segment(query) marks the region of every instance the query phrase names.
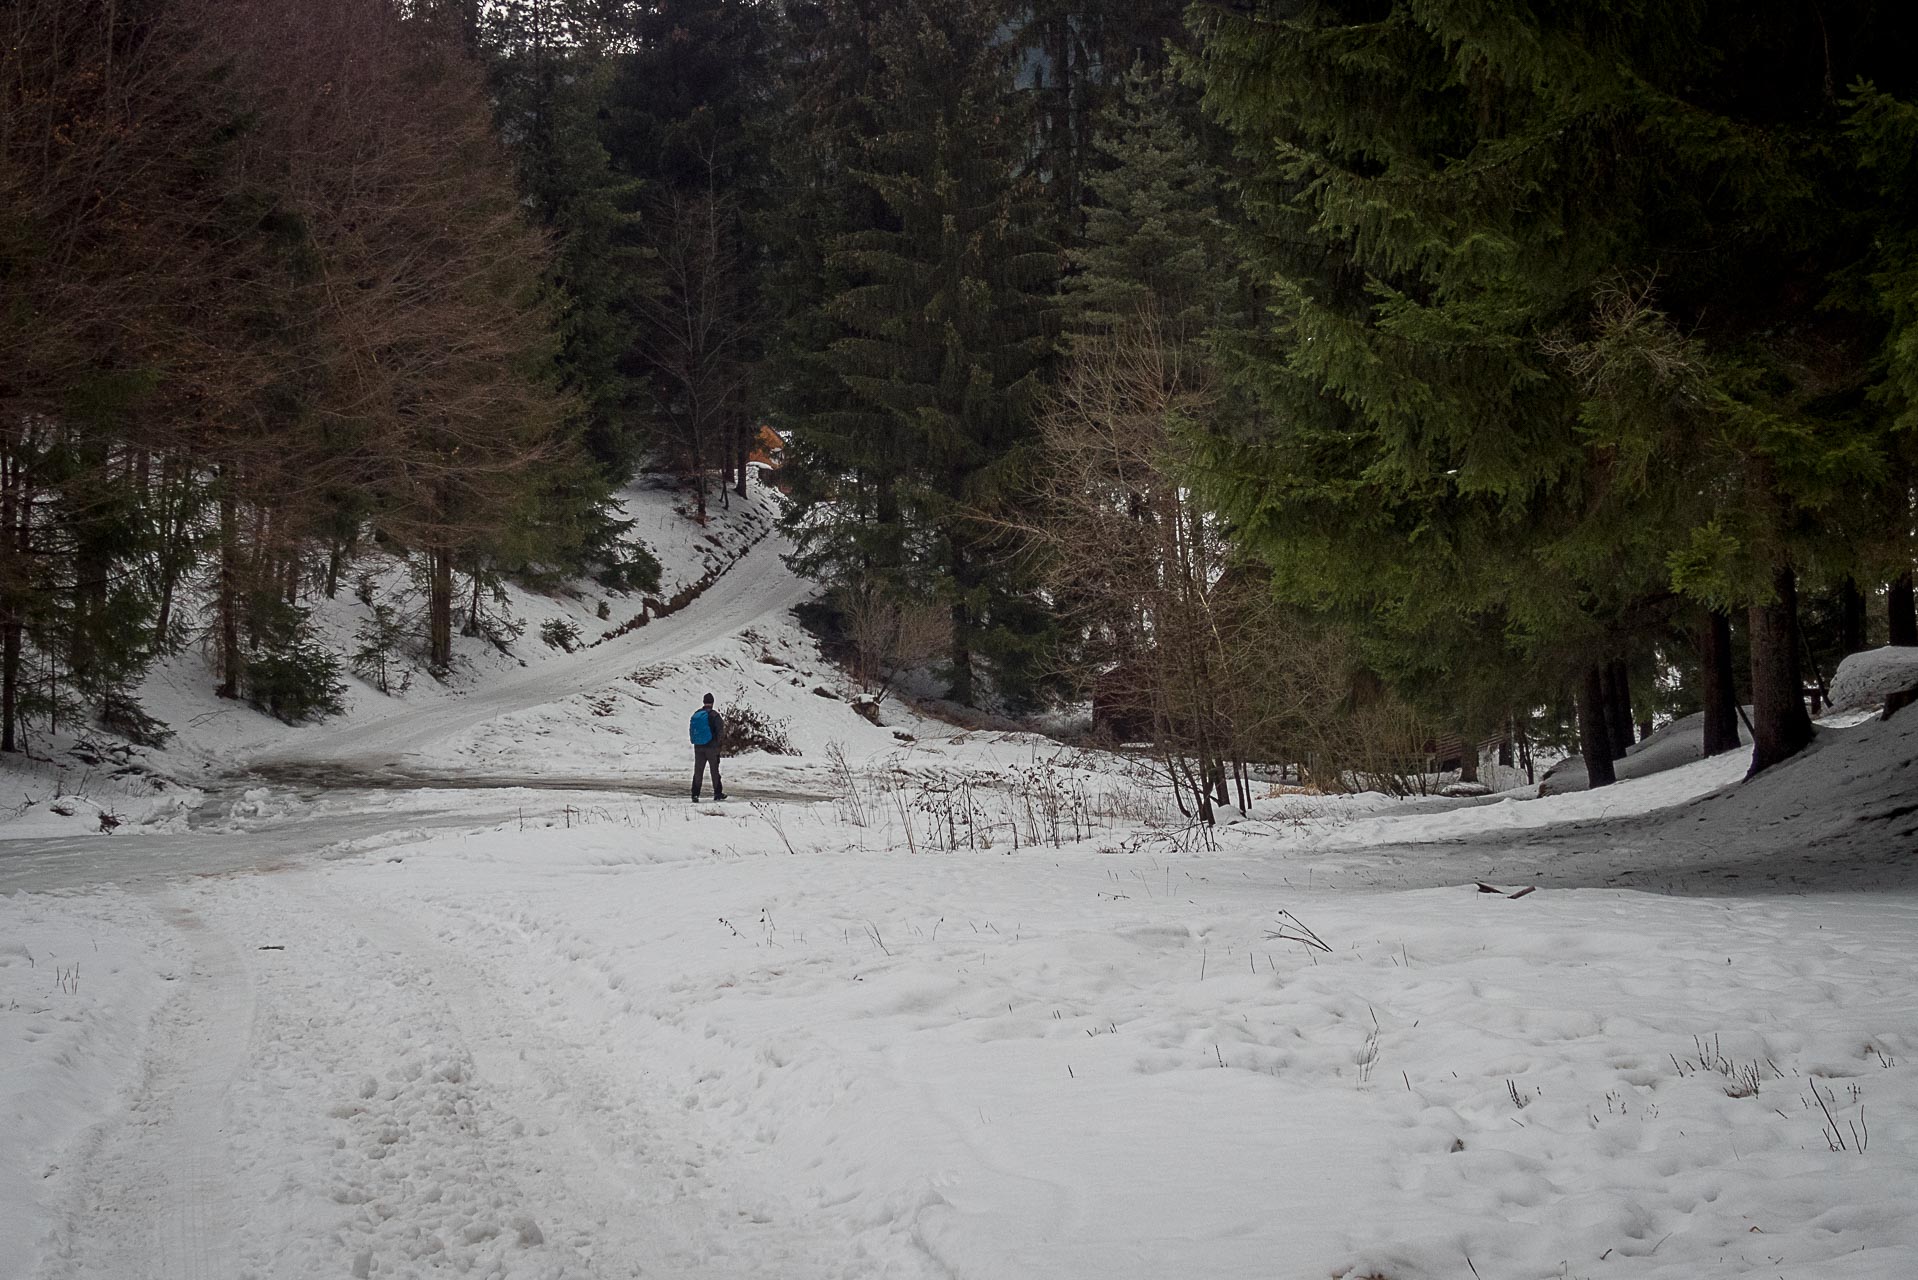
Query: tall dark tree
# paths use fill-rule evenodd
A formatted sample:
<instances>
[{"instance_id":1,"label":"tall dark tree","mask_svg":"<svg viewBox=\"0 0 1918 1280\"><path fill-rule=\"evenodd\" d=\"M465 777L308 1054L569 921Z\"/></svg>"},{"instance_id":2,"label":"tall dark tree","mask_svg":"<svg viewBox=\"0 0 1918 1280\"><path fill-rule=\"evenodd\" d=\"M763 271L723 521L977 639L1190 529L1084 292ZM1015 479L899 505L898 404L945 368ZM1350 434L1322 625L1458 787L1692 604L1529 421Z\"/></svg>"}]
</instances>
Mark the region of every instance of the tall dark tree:
<instances>
[{"instance_id":1,"label":"tall dark tree","mask_svg":"<svg viewBox=\"0 0 1918 1280\"><path fill-rule=\"evenodd\" d=\"M1069 244L1083 233L1082 213L1096 202L1090 185L1094 175L1107 168L1096 137L1110 131L1110 119L1123 93L1122 80L1131 68L1160 71L1186 37L1182 22L1185 0L1033 0L1023 5L1008 5L1008 18L1025 49L1019 71L1034 99L1030 122L1049 207L1050 234Z\"/></svg>"},{"instance_id":2,"label":"tall dark tree","mask_svg":"<svg viewBox=\"0 0 1918 1280\"><path fill-rule=\"evenodd\" d=\"M1087 174L1082 236L1067 255L1072 272L1065 285L1069 328L1081 333L1124 327L1148 313L1161 341L1195 344L1211 329L1238 320L1233 258L1221 212L1226 179L1197 135L1197 105L1169 70L1152 70L1141 61L1125 77L1094 138L1094 149L1105 165Z\"/></svg>"},{"instance_id":3,"label":"tall dark tree","mask_svg":"<svg viewBox=\"0 0 1918 1280\"><path fill-rule=\"evenodd\" d=\"M603 138L617 171L644 184L641 241L660 267L657 290L634 306L626 367L649 386L652 441L668 463L691 480L702 519L712 468L744 493L747 457L760 419L756 373L772 326L763 296L765 251L757 217L764 209L770 168L773 8L745 0L672 0L635 9L627 32L630 46L619 54L606 94Z\"/></svg>"},{"instance_id":4,"label":"tall dark tree","mask_svg":"<svg viewBox=\"0 0 1918 1280\"><path fill-rule=\"evenodd\" d=\"M874 224L839 235L825 259L838 290L822 301L808 330L816 358L845 391L843 406L792 420L796 443L820 482L809 487L791 524L799 541L798 564L831 579L876 571L894 575L894 589L926 591L946 602L951 614L950 694L959 703L976 701L975 661L993 666L1003 692L1015 693L1044 627L1042 610L996 551L991 511L1011 490L1021 454L1032 442L1034 415L1057 329L1048 295L1059 270L1059 254L1039 233L1043 210L1021 123L1031 103L1015 86L1016 51L999 6L984 0L933 0L845 15L860 37L839 49L860 77L864 111L846 118L839 153L853 163L852 185L869 195Z\"/></svg>"},{"instance_id":5,"label":"tall dark tree","mask_svg":"<svg viewBox=\"0 0 1918 1280\"><path fill-rule=\"evenodd\" d=\"M627 479L647 442L638 430L650 403L648 389L627 361L636 304L659 290L644 238L643 180L615 170L602 135L602 113L613 86L618 56L609 50L625 30L616 7L590 0L507 0L487 7L482 33L501 131L517 161L520 188L536 221L552 238L551 283L557 297L560 384L579 406L577 429L587 453L613 483Z\"/></svg>"},{"instance_id":6,"label":"tall dark tree","mask_svg":"<svg viewBox=\"0 0 1918 1280\"><path fill-rule=\"evenodd\" d=\"M1401 0L1396 3L1198 5L1208 103L1242 139L1252 268L1274 288L1276 323L1238 366L1272 411L1268 431L1218 442L1216 492L1293 590L1403 617L1464 601L1502 611L1537 661L1563 650L1567 671L1596 671L1647 625L1663 627L1676 591L1724 607L1782 608L1780 585L1848 497L1883 483L1885 417L1864 410L1871 365L1861 309L1834 287L1871 243L1831 86L1873 69L1909 81L1896 49L1909 33L1907 7L1864 0L1816 12L1779 2L1737 12L1705 6L1494 6L1494 11ZM1759 707L1772 761L1802 747L1810 729L1783 697ZM1778 663L1791 628L1754 626L1754 662ZM1586 709L1604 680L1586 675L1580 715L1595 734L1601 718Z\"/></svg>"},{"instance_id":7,"label":"tall dark tree","mask_svg":"<svg viewBox=\"0 0 1918 1280\"><path fill-rule=\"evenodd\" d=\"M175 648L204 622L220 691L292 717L330 705L329 665L307 640L301 599L318 560L336 586L341 552L369 522L426 561L433 592L428 639L438 663L449 657L450 563L502 543L557 473L547 316L537 281L545 246L526 226L480 79L448 8L347 0L336 3L34 3L15 6L0 63L0 270L11 291L0 322L0 746L20 747L23 723L83 710L136 735L150 727L127 695L154 654ZM181 607L192 585L206 590L206 618Z\"/></svg>"},{"instance_id":8,"label":"tall dark tree","mask_svg":"<svg viewBox=\"0 0 1918 1280\"><path fill-rule=\"evenodd\" d=\"M1699 645L1703 710L1703 752L1707 757L1738 749L1740 740L1730 617L1721 610L1707 610Z\"/></svg>"}]
</instances>

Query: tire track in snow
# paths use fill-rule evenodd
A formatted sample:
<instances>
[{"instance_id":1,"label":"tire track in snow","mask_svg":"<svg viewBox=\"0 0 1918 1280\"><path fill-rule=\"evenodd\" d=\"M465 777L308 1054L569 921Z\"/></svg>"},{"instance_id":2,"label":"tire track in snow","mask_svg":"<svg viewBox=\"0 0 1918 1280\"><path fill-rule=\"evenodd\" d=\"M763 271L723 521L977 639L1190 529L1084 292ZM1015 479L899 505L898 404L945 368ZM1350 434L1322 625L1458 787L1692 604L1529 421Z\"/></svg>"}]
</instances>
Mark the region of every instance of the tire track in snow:
<instances>
[{"instance_id":1,"label":"tire track in snow","mask_svg":"<svg viewBox=\"0 0 1918 1280\"><path fill-rule=\"evenodd\" d=\"M641 1064L609 1059L540 1019L523 995L488 973L480 957L439 938L409 914L336 893L311 874L281 879L300 896L302 916L357 933L378 953L381 971L407 975L406 986L433 1007L389 1010L388 1022L399 1017L469 1062L475 1123L508 1140L486 1144L493 1180L514 1184L513 1199L550 1242L572 1248L581 1275L664 1275L696 1280L774 1276L789 1280L881 1274L879 1270L850 1265L844 1235L792 1213L776 1193L728 1186L708 1173L715 1156L652 1083Z\"/></svg>"},{"instance_id":2,"label":"tire track in snow","mask_svg":"<svg viewBox=\"0 0 1918 1280\"><path fill-rule=\"evenodd\" d=\"M79 1175L57 1258L46 1274L58 1277L153 1277L157 1280L233 1280L240 1272L234 1229L227 1137L227 1094L247 1055L254 1013L254 991L238 951L177 898L161 915L178 929L192 959L180 992L158 1016L142 1084L125 1111L94 1131Z\"/></svg>"}]
</instances>

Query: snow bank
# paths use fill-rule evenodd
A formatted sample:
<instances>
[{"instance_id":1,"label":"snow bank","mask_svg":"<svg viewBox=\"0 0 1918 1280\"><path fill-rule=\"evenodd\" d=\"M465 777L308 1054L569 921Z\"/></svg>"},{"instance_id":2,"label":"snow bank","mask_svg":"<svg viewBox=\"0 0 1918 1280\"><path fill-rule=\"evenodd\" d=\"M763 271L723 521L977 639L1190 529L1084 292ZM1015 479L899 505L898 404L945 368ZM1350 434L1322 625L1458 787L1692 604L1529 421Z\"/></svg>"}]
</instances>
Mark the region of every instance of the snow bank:
<instances>
[{"instance_id":1,"label":"snow bank","mask_svg":"<svg viewBox=\"0 0 1918 1280\"><path fill-rule=\"evenodd\" d=\"M1835 712L1880 707L1891 693L1918 687L1918 647L1887 646L1847 656L1840 664L1830 684L1830 706Z\"/></svg>"},{"instance_id":2,"label":"snow bank","mask_svg":"<svg viewBox=\"0 0 1918 1280\"><path fill-rule=\"evenodd\" d=\"M1620 781L1643 778L1703 759L1703 713L1695 713L1662 726L1648 738L1629 747L1625 757L1615 762L1615 774ZM1587 790L1589 785L1588 773L1581 757L1575 754L1561 761L1546 772L1540 783L1540 794L1551 795ZM1738 731L1741 747L1750 746L1750 733L1741 721ZM1749 764L1749 754L1742 751L1727 754L1737 756L1741 770Z\"/></svg>"},{"instance_id":3,"label":"snow bank","mask_svg":"<svg viewBox=\"0 0 1918 1280\"><path fill-rule=\"evenodd\" d=\"M1758 882L1779 887L1856 888L1909 887L1918 881L1918 805L1913 804L1914 766L1918 764L1918 712L1907 709L1889 721L1871 720L1849 727L1822 727L1809 750L1745 782L1619 828L1620 837L1656 856L1674 873L1719 875L1728 890Z\"/></svg>"}]
</instances>

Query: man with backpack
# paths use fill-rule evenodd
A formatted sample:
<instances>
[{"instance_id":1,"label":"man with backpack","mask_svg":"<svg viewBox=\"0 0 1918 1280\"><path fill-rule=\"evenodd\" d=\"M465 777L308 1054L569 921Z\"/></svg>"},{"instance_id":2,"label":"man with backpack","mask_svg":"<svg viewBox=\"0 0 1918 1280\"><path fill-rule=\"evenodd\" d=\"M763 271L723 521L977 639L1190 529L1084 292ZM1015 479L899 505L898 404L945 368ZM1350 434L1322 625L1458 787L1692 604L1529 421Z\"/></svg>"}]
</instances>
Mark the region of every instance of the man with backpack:
<instances>
[{"instance_id":1,"label":"man with backpack","mask_svg":"<svg viewBox=\"0 0 1918 1280\"><path fill-rule=\"evenodd\" d=\"M714 696L709 693L704 696L704 705L691 716L690 735L695 754L695 768L692 785L692 801L699 802L703 775L710 765L714 801L726 800L720 776L720 761L723 739L724 722L714 709Z\"/></svg>"}]
</instances>

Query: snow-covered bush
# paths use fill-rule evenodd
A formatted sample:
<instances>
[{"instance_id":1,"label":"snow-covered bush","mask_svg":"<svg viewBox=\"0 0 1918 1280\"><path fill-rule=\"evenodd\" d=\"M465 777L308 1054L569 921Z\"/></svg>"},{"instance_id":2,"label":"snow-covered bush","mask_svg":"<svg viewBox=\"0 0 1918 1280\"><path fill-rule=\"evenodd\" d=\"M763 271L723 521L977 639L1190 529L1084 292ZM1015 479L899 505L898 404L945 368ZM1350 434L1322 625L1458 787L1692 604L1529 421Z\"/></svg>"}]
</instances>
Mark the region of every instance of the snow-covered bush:
<instances>
[{"instance_id":1,"label":"snow-covered bush","mask_svg":"<svg viewBox=\"0 0 1918 1280\"><path fill-rule=\"evenodd\" d=\"M551 618L542 623L540 630L540 639L550 647L557 648L569 654L573 652L579 647L580 635L577 625L566 619L560 618Z\"/></svg>"},{"instance_id":2,"label":"snow-covered bush","mask_svg":"<svg viewBox=\"0 0 1918 1280\"><path fill-rule=\"evenodd\" d=\"M249 656L242 681L245 698L253 706L289 724L322 719L342 712L344 686L339 677L339 663L334 654L315 639L303 634L277 646L263 648Z\"/></svg>"},{"instance_id":3,"label":"snow-covered bush","mask_svg":"<svg viewBox=\"0 0 1918 1280\"><path fill-rule=\"evenodd\" d=\"M1905 646L1886 646L1851 655L1842 661L1830 685L1830 706L1835 711L1870 708L1881 705L1891 693L1918 686L1918 648Z\"/></svg>"},{"instance_id":4,"label":"snow-covered bush","mask_svg":"<svg viewBox=\"0 0 1918 1280\"><path fill-rule=\"evenodd\" d=\"M753 751L760 751L776 755L799 755L789 741L789 720L771 718L745 702L736 699L722 714L725 727L725 749L728 756Z\"/></svg>"}]
</instances>

